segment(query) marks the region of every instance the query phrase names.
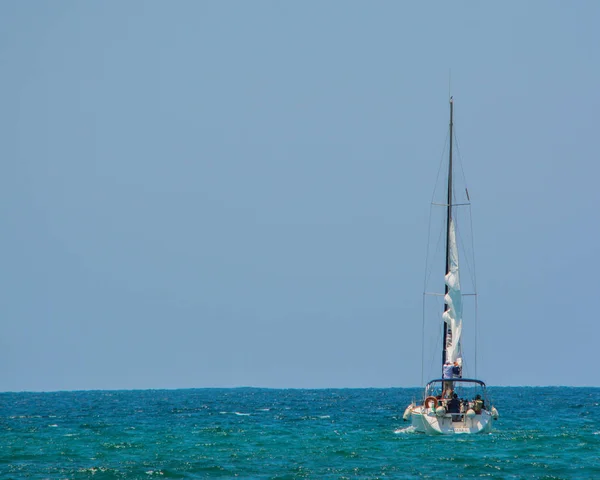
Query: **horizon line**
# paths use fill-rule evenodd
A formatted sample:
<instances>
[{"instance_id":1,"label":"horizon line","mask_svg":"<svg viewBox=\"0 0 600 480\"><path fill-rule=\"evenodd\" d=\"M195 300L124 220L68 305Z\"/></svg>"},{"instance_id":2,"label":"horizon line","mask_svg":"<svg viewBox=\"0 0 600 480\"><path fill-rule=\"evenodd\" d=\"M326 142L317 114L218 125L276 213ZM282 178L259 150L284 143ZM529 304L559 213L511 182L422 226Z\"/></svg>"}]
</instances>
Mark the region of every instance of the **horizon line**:
<instances>
[{"instance_id":1,"label":"horizon line","mask_svg":"<svg viewBox=\"0 0 600 480\"><path fill-rule=\"evenodd\" d=\"M213 386L191 387L158 387L136 388L110 388L104 389L100 388L64 389L34 390L12 390L0 391L0 395L5 394L14 394L23 393L27 394L48 393L67 393L90 392L109 392L164 391L193 390L241 390L245 389L266 390L380 390L403 389L417 389L424 388L424 386L379 386L357 387L273 387L242 385L236 386ZM486 384L486 388L600 388L598 385L575 385L557 384L535 385L494 385Z\"/></svg>"}]
</instances>

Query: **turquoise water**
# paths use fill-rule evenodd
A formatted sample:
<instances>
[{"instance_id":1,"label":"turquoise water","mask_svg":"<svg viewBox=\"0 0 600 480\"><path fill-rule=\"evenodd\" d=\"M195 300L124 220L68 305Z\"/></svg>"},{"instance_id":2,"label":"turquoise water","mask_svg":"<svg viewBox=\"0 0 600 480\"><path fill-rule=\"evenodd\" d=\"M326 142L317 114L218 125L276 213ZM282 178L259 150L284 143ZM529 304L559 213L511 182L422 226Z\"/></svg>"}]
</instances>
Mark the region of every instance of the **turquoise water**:
<instances>
[{"instance_id":1,"label":"turquoise water","mask_svg":"<svg viewBox=\"0 0 600 480\"><path fill-rule=\"evenodd\" d=\"M600 479L600 388L529 388L490 388L491 393L501 416L492 434L479 436L432 437L412 432L401 419L405 406L420 393L420 389L356 389L322 390L217 389L32 393L0 393L0 478L84 478L107 479L158 478L415 478L476 478Z\"/></svg>"}]
</instances>

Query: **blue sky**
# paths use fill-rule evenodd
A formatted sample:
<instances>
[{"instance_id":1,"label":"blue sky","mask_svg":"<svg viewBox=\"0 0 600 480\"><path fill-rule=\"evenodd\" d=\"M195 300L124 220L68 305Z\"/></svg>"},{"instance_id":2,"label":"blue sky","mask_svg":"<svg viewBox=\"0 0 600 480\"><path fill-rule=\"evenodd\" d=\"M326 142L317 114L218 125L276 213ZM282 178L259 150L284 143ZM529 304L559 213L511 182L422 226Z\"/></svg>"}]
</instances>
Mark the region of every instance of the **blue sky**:
<instances>
[{"instance_id":1,"label":"blue sky","mask_svg":"<svg viewBox=\"0 0 600 480\"><path fill-rule=\"evenodd\" d=\"M0 304L0 391L33 390L209 387L213 386L324 387L415 386L421 383L421 311L429 206L447 130L449 70L456 109L455 124L472 201L479 301L478 375L490 385L599 385L600 377L595 361L600 328L596 318L600 245L597 120L600 109L600 3L539 1L523 2L194 2L1 2L0 7Z\"/></svg>"}]
</instances>

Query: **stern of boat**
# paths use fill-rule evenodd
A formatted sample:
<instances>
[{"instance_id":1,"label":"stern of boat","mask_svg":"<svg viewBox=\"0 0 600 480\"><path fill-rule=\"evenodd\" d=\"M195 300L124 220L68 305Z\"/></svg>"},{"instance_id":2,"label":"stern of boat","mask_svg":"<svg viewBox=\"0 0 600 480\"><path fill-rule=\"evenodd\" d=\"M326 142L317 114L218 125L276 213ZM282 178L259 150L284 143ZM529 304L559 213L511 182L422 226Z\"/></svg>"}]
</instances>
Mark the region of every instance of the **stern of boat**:
<instances>
[{"instance_id":1,"label":"stern of boat","mask_svg":"<svg viewBox=\"0 0 600 480\"><path fill-rule=\"evenodd\" d=\"M433 408L429 408L422 406L412 406L410 412L410 416L411 424L415 431L431 435L473 434L488 433L492 432L493 418L491 413L486 411L474 415L460 414L451 414L439 411Z\"/></svg>"}]
</instances>

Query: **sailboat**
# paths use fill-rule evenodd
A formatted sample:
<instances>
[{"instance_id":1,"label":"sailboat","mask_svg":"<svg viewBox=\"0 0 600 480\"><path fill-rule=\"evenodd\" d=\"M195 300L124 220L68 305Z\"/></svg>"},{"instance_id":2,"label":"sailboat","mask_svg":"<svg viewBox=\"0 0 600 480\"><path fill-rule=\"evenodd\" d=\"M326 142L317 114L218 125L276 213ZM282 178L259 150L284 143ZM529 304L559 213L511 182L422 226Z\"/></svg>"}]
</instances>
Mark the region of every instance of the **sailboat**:
<instances>
[{"instance_id":1,"label":"sailboat","mask_svg":"<svg viewBox=\"0 0 600 480\"><path fill-rule=\"evenodd\" d=\"M462 373L463 362L462 343L463 333L462 329L463 299L460 282L459 253L455 220L455 208L466 204L453 201L453 97L450 101L449 145L449 155L446 197L448 203L440 205L445 208L445 275L444 309L442 315L442 344L440 377L430 381L425 385L422 399L413 402L406 408L403 417L406 422L410 419L415 431L433 435L470 434L491 432L493 423L498 417L498 411L491 405L485 382L475 378L463 378Z\"/></svg>"}]
</instances>

